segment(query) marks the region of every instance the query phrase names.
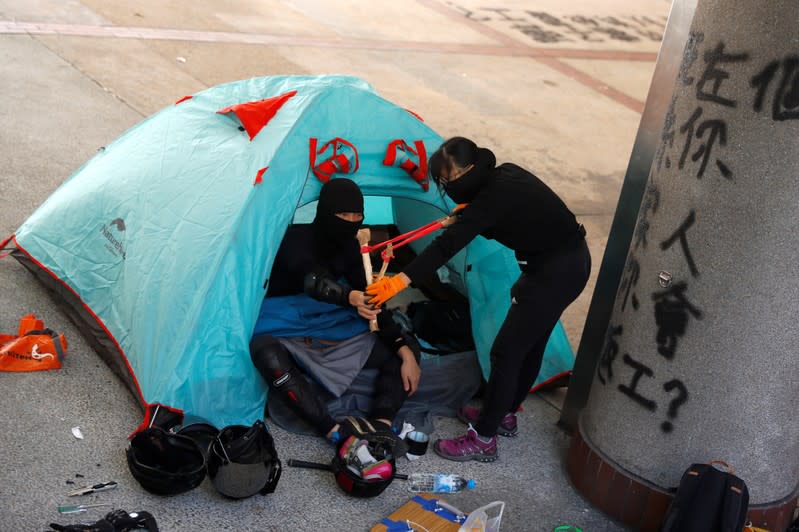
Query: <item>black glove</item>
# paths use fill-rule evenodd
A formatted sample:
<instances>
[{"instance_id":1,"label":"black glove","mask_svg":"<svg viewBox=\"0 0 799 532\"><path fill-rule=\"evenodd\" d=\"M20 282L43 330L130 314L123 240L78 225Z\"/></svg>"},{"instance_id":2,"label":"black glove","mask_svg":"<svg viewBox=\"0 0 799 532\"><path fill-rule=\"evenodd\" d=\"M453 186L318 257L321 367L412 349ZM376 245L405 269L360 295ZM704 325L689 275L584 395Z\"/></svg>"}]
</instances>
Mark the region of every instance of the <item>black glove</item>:
<instances>
[{"instance_id":1,"label":"black glove","mask_svg":"<svg viewBox=\"0 0 799 532\"><path fill-rule=\"evenodd\" d=\"M378 327L377 334L384 344L391 349L391 351L396 353L401 347L407 345L406 339L403 333L403 329L393 318L393 313L388 309L384 309L377 315Z\"/></svg>"},{"instance_id":2,"label":"black glove","mask_svg":"<svg viewBox=\"0 0 799 532\"><path fill-rule=\"evenodd\" d=\"M93 524L84 524L62 525L55 523L50 524L51 529L60 532L115 532L114 526L105 519L102 519Z\"/></svg>"},{"instance_id":3,"label":"black glove","mask_svg":"<svg viewBox=\"0 0 799 532\"><path fill-rule=\"evenodd\" d=\"M50 527L54 530L60 532L128 532L134 530L138 530L145 529L149 532L159 532L155 518L149 512L143 511L129 513L124 510L116 510L109 513L102 519L92 524L59 525L51 522Z\"/></svg>"},{"instance_id":4,"label":"black glove","mask_svg":"<svg viewBox=\"0 0 799 532\"><path fill-rule=\"evenodd\" d=\"M149 532L158 532L158 527L155 518L149 512L143 511L129 513L123 510L116 510L106 515L105 520L112 524L114 532L127 532L133 530L145 529Z\"/></svg>"},{"instance_id":5,"label":"black glove","mask_svg":"<svg viewBox=\"0 0 799 532\"><path fill-rule=\"evenodd\" d=\"M304 278L304 290L306 294L313 298L323 302L340 305L345 307L349 305L349 296L351 289L343 286L330 277L329 275L322 272L313 272L307 274Z\"/></svg>"}]
</instances>

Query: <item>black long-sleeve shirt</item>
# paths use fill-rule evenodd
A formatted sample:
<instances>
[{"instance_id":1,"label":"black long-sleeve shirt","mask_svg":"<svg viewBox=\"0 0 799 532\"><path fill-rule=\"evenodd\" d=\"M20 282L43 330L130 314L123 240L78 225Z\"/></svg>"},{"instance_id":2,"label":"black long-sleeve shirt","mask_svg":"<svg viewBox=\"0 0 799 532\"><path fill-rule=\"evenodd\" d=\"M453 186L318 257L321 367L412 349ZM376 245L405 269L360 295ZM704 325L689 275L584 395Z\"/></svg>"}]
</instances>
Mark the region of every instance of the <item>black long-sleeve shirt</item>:
<instances>
[{"instance_id":1,"label":"black long-sleeve shirt","mask_svg":"<svg viewBox=\"0 0 799 532\"><path fill-rule=\"evenodd\" d=\"M506 163L493 169L475 197L462 212L456 222L450 226L441 234L402 271L413 281L422 281L430 277L459 251L478 235L498 241L515 252L517 260L533 262L543 254L555 250L577 237L579 226L574 216L564 203L546 184L533 174L514 164Z\"/></svg>"},{"instance_id":2,"label":"black long-sleeve shirt","mask_svg":"<svg viewBox=\"0 0 799 532\"><path fill-rule=\"evenodd\" d=\"M310 273L325 274L333 280L345 279L351 289L364 290L366 282L359 244L355 238L341 245L335 254L329 255L320 253L316 244L313 224L297 224L289 227L276 255L270 276L266 297L283 296L303 293L305 276Z\"/></svg>"},{"instance_id":3,"label":"black long-sleeve shirt","mask_svg":"<svg viewBox=\"0 0 799 532\"><path fill-rule=\"evenodd\" d=\"M309 224L297 224L288 228L274 261L266 297L286 296L305 293L305 276L310 273L323 274L336 281L345 279L350 288L344 288L338 304L347 307L350 289L364 291L366 282L362 257L360 253L360 246L355 238L341 245L334 255L321 254L316 245L313 226ZM378 336L385 346L395 352L408 341L402 334L402 330L391 317L391 311L385 309L377 316L380 323Z\"/></svg>"}]
</instances>

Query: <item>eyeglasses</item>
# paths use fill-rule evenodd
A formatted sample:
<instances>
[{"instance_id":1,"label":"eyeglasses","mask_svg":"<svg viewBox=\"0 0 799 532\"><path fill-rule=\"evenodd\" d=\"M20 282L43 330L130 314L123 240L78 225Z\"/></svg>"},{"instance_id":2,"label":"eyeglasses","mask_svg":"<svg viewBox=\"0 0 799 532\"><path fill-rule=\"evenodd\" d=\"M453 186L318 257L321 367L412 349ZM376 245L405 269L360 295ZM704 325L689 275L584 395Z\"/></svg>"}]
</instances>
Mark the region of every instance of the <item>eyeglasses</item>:
<instances>
[{"instance_id":1,"label":"eyeglasses","mask_svg":"<svg viewBox=\"0 0 799 532\"><path fill-rule=\"evenodd\" d=\"M474 168L474 164L472 163L463 168L458 169L454 174L447 177L440 175L439 179L442 185L445 187L450 183L457 180L470 171Z\"/></svg>"}]
</instances>

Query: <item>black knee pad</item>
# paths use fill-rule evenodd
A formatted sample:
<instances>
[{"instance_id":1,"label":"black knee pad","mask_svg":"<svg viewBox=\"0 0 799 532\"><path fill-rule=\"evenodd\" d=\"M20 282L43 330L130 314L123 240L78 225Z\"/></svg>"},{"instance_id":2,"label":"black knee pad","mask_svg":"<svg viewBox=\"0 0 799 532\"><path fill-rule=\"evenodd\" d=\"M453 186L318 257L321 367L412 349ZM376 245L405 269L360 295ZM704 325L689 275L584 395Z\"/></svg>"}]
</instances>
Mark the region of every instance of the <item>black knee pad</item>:
<instances>
[{"instance_id":1,"label":"black knee pad","mask_svg":"<svg viewBox=\"0 0 799 532\"><path fill-rule=\"evenodd\" d=\"M303 390L297 390L297 382L302 380L297 367L290 353L276 338L269 336L254 338L250 345L251 357L254 364L261 374L271 390L278 392L293 402L298 402L302 397L297 393Z\"/></svg>"},{"instance_id":2,"label":"black knee pad","mask_svg":"<svg viewBox=\"0 0 799 532\"><path fill-rule=\"evenodd\" d=\"M254 364L266 382L271 392L278 395L299 415L315 425L328 417L327 410L305 379L289 351L275 337L267 336L253 338L250 344L251 357Z\"/></svg>"}]
</instances>

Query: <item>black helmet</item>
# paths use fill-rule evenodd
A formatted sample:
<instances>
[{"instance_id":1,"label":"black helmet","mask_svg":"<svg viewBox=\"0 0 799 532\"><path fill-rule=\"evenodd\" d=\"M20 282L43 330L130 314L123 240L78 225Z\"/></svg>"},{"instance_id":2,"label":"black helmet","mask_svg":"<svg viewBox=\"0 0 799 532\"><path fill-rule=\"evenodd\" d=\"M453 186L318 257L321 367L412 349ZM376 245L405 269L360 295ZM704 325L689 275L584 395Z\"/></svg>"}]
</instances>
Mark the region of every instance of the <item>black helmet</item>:
<instances>
[{"instance_id":1,"label":"black helmet","mask_svg":"<svg viewBox=\"0 0 799 532\"><path fill-rule=\"evenodd\" d=\"M136 433L126 449L127 462L132 475L147 491L160 495L174 495L190 490L199 485L205 477L206 471L204 454L195 441L188 437L170 433L158 427L151 427Z\"/></svg>"},{"instance_id":2,"label":"black helmet","mask_svg":"<svg viewBox=\"0 0 799 532\"><path fill-rule=\"evenodd\" d=\"M219 429L208 423L202 422L192 422L194 423L181 425L172 428L169 432L191 438L198 446L202 452L204 457L207 462L210 445L219 433Z\"/></svg>"},{"instance_id":3,"label":"black helmet","mask_svg":"<svg viewBox=\"0 0 799 532\"><path fill-rule=\"evenodd\" d=\"M234 425L223 428L210 445L208 459L208 474L214 486L223 495L236 499L249 497L258 493L263 495L274 492L276 486L281 474L281 463L278 458L272 437L264 423L259 420L252 427Z\"/></svg>"},{"instance_id":4,"label":"black helmet","mask_svg":"<svg viewBox=\"0 0 799 532\"><path fill-rule=\"evenodd\" d=\"M392 482L396 473L395 460L389 445L382 441L377 441L367 435L361 438L351 435L340 443L331 464L331 469L334 474L336 482L341 489L350 495L361 498L374 497L381 494ZM369 464L362 463L357 456L361 453L354 452L360 447L366 450L371 460Z\"/></svg>"}]
</instances>

